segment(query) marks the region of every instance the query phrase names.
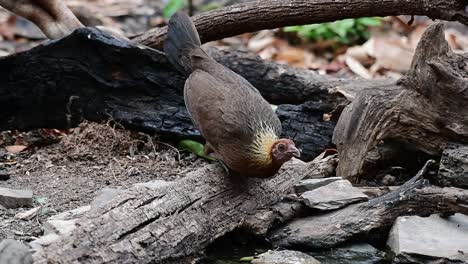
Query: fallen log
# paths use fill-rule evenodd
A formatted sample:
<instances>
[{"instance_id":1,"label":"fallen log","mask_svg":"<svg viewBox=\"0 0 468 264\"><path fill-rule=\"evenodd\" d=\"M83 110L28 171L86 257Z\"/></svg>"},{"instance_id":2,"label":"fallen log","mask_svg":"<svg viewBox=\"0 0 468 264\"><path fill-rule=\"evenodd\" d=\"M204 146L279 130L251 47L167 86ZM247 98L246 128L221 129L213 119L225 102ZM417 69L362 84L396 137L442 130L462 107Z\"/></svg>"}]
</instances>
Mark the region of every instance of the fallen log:
<instances>
[{"instance_id":1,"label":"fallen log","mask_svg":"<svg viewBox=\"0 0 468 264\"><path fill-rule=\"evenodd\" d=\"M332 248L344 243L352 241L366 241L373 236L385 236L397 217L404 215L412 215L427 216L431 214L438 214L449 215L456 212L468 215L468 190L450 187L443 188L431 185L425 177L427 172L433 167L434 162L430 160L415 177L394 191L364 203L350 205L343 209L294 220L282 227L273 231L269 236L274 245L288 248L327 249Z\"/></svg>"},{"instance_id":2,"label":"fallen log","mask_svg":"<svg viewBox=\"0 0 468 264\"><path fill-rule=\"evenodd\" d=\"M210 165L190 173L184 178L155 189L141 188L132 188L116 197L106 204L92 209L77 221L77 228L69 235L62 235L61 239L51 244L35 254L35 263L181 263L185 263L193 254L200 253L210 242L240 226L248 215L277 202L290 191L292 186L305 176L311 167L300 161L296 160L287 163L278 175L269 179L239 178L225 177L221 166Z\"/></svg>"},{"instance_id":3,"label":"fallen log","mask_svg":"<svg viewBox=\"0 0 468 264\"><path fill-rule=\"evenodd\" d=\"M359 91L353 101L343 110L334 132L333 141L337 146L341 158L336 173L345 177L374 177L382 168L386 168L394 164L405 164L409 166L413 166L420 163L421 156L439 158L446 144L450 142L467 144L468 140L468 116L466 112L466 103L468 99L468 54L456 54L451 51L444 37L443 24L435 23L427 29L418 45L410 70L404 77L392 84Z\"/></svg>"},{"instance_id":4,"label":"fallen log","mask_svg":"<svg viewBox=\"0 0 468 264\"><path fill-rule=\"evenodd\" d=\"M335 1L313 0L269 0L267 1L253 1L234 5L199 14L194 17L194 22L203 43L248 32L258 31L264 29L271 29L288 26L319 23L351 18L375 16L420 15L427 16L433 19L456 20L468 26L468 16L465 10L468 3L466 0L432 0L412 1L404 0L382 1L377 2L372 0L343 0ZM145 45L161 49L168 27L151 29L134 40Z\"/></svg>"},{"instance_id":5,"label":"fallen log","mask_svg":"<svg viewBox=\"0 0 468 264\"><path fill-rule=\"evenodd\" d=\"M94 28L82 28L61 40L37 47L29 51L0 59L0 109L0 130L37 128L42 127L68 128L76 126L84 119L95 121L101 121L111 118L130 129L154 133L166 138L189 138L201 140L199 132L195 130L186 112L182 95L185 79L170 66L163 53L139 46L123 39L116 38ZM297 144L303 151L305 159L311 159L322 151L330 143L334 123L321 120L323 113L330 111L335 105L331 99L325 102L330 85L322 87L326 80L320 77L318 84L309 88L311 101L302 105L279 105L277 112L282 122L285 136L296 139ZM264 62L250 55L250 59L234 68L240 71L252 72L249 77L269 99L277 96L277 103L286 90L286 83L278 84L274 87L285 86L277 93L268 86L288 74L291 87L296 86L299 91L305 89L317 76L306 71ZM350 85L359 86L359 82L350 81ZM233 51L229 58L238 59ZM293 80L295 75L300 76L295 83ZM226 61L226 57L218 56L219 59ZM313 94L319 95L315 101Z\"/></svg>"},{"instance_id":6,"label":"fallen log","mask_svg":"<svg viewBox=\"0 0 468 264\"><path fill-rule=\"evenodd\" d=\"M390 83L390 80L370 80L359 78L337 78L327 75L322 75L310 70L297 68L286 65L268 61L261 59L257 54L244 50L222 50L211 47L207 49L208 53L217 61L244 77L255 86L270 103L275 104L301 104L306 102L310 105L315 105L315 108L330 111L335 110L338 105L350 103L357 92L365 88L369 88Z\"/></svg>"}]
</instances>

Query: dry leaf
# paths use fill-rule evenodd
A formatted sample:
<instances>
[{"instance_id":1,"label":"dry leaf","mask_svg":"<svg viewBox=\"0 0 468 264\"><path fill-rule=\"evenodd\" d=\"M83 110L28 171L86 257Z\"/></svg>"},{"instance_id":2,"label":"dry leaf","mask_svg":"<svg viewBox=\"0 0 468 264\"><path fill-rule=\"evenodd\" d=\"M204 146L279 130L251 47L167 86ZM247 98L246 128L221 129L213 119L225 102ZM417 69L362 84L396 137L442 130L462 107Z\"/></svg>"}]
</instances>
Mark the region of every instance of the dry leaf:
<instances>
[{"instance_id":1,"label":"dry leaf","mask_svg":"<svg viewBox=\"0 0 468 264\"><path fill-rule=\"evenodd\" d=\"M39 210L41 207L39 206L26 211L17 213L15 216L16 219L25 220L30 220L37 216L37 214Z\"/></svg>"},{"instance_id":2,"label":"dry leaf","mask_svg":"<svg viewBox=\"0 0 468 264\"><path fill-rule=\"evenodd\" d=\"M353 58L360 62L362 65L367 66L372 65L375 61L370 55L367 50L364 46L355 46L348 48L345 54L345 56L348 56Z\"/></svg>"},{"instance_id":3,"label":"dry leaf","mask_svg":"<svg viewBox=\"0 0 468 264\"><path fill-rule=\"evenodd\" d=\"M350 70L354 73L366 79L372 79L372 74L357 60L350 56L346 56L345 61Z\"/></svg>"},{"instance_id":4,"label":"dry leaf","mask_svg":"<svg viewBox=\"0 0 468 264\"><path fill-rule=\"evenodd\" d=\"M456 50L454 51L467 52L468 50L468 37L462 33L454 29L447 29L445 32L445 36L448 42L452 49Z\"/></svg>"},{"instance_id":5,"label":"dry leaf","mask_svg":"<svg viewBox=\"0 0 468 264\"><path fill-rule=\"evenodd\" d=\"M404 38L395 34L387 34L383 36L373 36L370 40L366 42L363 46L367 49L368 53L376 59L376 66L379 67L374 67L376 71L382 68L398 72L403 73L407 72L410 67L414 51L410 46L407 41L404 40Z\"/></svg>"},{"instance_id":6,"label":"dry leaf","mask_svg":"<svg viewBox=\"0 0 468 264\"><path fill-rule=\"evenodd\" d=\"M26 149L27 147L28 146L20 145L13 145L9 146L6 146L5 149L9 152L13 154L17 154Z\"/></svg>"}]
</instances>

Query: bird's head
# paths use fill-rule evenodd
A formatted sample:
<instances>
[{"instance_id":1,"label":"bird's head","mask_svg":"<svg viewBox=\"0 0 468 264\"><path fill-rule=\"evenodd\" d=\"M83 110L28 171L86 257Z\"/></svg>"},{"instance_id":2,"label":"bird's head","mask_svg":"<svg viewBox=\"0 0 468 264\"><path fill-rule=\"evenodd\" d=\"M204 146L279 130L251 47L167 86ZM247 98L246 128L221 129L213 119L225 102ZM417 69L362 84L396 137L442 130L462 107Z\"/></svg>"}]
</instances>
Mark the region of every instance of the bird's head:
<instances>
[{"instance_id":1,"label":"bird's head","mask_svg":"<svg viewBox=\"0 0 468 264\"><path fill-rule=\"evenodd\" d=\"M289 139L278 139L273 133L261 134L263 135L258 136L253 145L252 152L253 156L252 157L256 164L261 167L272 167L270 166L278 167L293 157L300 157L300 151L296 147L293 141Z\"/></svg>"},{"instance_id":2,"label":"bird's head","mask_svg":"<svg viewBox=\"0 0 468 264\"><path fill-rule=\"evenodd\" d=\"M273 162L282 164L283 163L288 161L293 157L299 158L300 156L300 152L297 148L292 140L288 139L279 139L273 143L271 150L271 156L273 160Z\"/></svg>"}]
</instances>

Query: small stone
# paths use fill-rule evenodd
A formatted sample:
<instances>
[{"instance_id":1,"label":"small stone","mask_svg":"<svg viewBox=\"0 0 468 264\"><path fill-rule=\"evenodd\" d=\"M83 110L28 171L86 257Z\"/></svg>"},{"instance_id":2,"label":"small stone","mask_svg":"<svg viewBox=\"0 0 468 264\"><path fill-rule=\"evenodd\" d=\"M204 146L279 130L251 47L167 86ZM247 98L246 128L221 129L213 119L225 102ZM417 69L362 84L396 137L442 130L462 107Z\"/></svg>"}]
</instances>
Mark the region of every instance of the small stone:
<instances>
[{"instance_id":1,"label":"small stone","mask_svg":"<svg viewBox=\"0 0 468 264\"><path fill-rule=\"evenodd\" d=\"M32 264L33 260L32 255L28 247L21 243L15 240L9 239L5 239L0 242L0 263L11 264Z\"/></svg>"},{"instance_id":2,"label":"small stone","mask_svg":"<svg viewBox=\"0 0 468 264\"><path fill-rule=\"evenodd\" d=\"M339 180L318 188L311 191L308 191L302 194L301 197L306 205L311 208L315 209L324 210L331 210L338 209L350 204L369 200L368 198L362 191L357 188L353 187L349 181L345 180Z\"/></svg>"},{"instance_id":3,"label":"small stone","mask_svg":"<svg viewBox=\"0 0 468 264\"><path fill-rule=\"evenodd\" d=\"M307 254L298 251L286 250L276 251L270 250L267 252L259 255L250 263L255 264L320 264L320 262L313 257Z\"/></svg>"},{"instance_id":4,"label":"small stone","mask_svg":"<svg viewBox=\"0 0 468 264\"><path fill-rule=\"evenodd\" d=\"M36 207L29 210L22 212L17 213L15 216L15 218L22 220L30 220L37 216L37 214L39 210L41 207Z\"/></svg>"},{"instance_id":5,"label":"small stone","mask_svg":"<svg viewBox=\"0 0 468 264\"><path fill-rule=\"evenodd\" d=\"M372 246L366 243L359 244L355 244L343 247L330 249L330 250L313 253L314 257L323 263L332 264L339 264L343 263L352 264L371 264L384 263L385 256L383 252L381 252Z\"/></svg>"},{"instance_id":6,"label":"small stone","mask_svg":"<svg viewBox=\"0 0 468 264\"><path fill-rule=\"evenodd\" d=\"M389 174L388 174L384 176L381 181L383 185L387 186L391 186L396 184L396 177Z\"/></svg>"},{"instance_id":7,"label":"small stone","mask_svg":"<svg viewBox=\"0 0 468 264\"><path fill-rule=\"evenodd\" d=\"M32 200L33 194L31 190L18 190L0 187L0 205L1 205L8 209L12 209L27 206L32 206Z\"/></svg>"},{"instance_id":8,"label":"small stone","mask_svg":"<svg viewBox=\"0 0 468 264\"><path fill-rule=\"evenodd\" d=\"M442 218L436 214L429 217L409 216L398 217L391 230L387 243L392 253L396 255L394 263L405 263L409 260L421 263L428 259L437 259L443 260L444 258L455 261L463 261L468 262L468 216L460 214L456 214L447 218Z\"/></svg>"},{"instance_id":9,"label":"small stone","mask_svg":"<svg viewBox=\"0 0 468 264\"><path fill-rule=\"evenodd\" d=\"M329 177L331 178L311 179L306 179L301 181L297 184L294 187L297 194L299 194L304 193L304 192L313 190L326 185L332 182L340 180L343 180L342 177Z\"/></svg>"}]
</instances>

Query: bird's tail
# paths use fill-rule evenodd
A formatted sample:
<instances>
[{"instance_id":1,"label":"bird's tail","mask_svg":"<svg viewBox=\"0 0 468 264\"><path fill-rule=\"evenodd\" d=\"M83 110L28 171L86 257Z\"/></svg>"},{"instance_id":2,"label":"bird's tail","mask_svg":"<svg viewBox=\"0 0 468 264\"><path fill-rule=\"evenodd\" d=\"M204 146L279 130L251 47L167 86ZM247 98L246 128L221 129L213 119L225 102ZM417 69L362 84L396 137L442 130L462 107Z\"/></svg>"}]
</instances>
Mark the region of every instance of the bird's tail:
<instances>
[{"instance_id":1,"label":"bird's tail","mask_svg":"<svg viewBox=\"0 0 468 264\"><path fill-rule=\"evenodd\" d=\"M167 37L164 44L164 50L170 62L180 71L185 74L190 74L193 70L192 64L190 56L190 51L200 48L201 42L197 31L192 21L185 13L178 11L169 20Z\"/></svg>"}]
</instances>

